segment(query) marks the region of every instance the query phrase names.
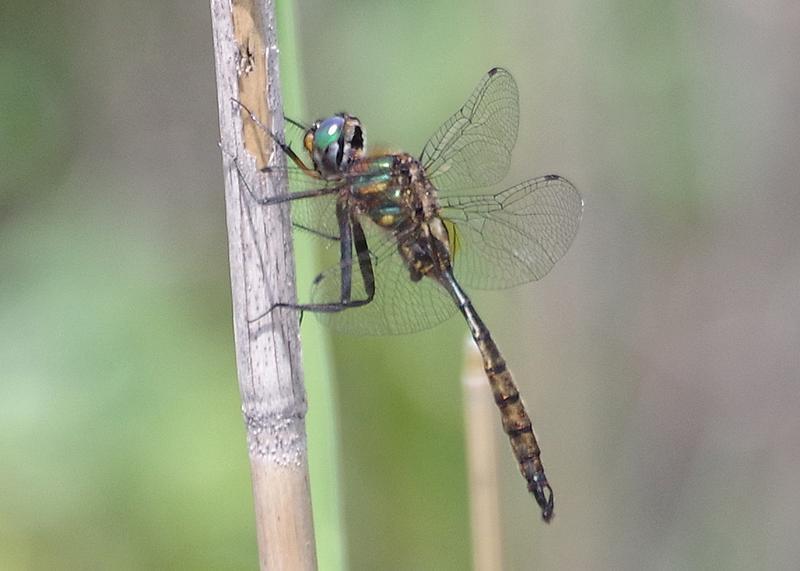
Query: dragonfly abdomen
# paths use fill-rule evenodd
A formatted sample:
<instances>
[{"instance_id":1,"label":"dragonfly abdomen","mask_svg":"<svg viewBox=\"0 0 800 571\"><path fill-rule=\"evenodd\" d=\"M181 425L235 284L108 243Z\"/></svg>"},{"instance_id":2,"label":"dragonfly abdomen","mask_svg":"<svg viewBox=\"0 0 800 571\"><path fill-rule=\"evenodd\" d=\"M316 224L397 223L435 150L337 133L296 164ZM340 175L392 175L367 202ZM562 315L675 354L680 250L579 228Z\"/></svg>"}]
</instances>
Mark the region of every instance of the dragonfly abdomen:
<instances>
[{"instance_id":1,"label":"dragonfly abdomen","mask_svg":"<svg viewBox=\"0 0 800 571\"><path fill-rule=\"evenodd\" d=\"M450 272L444 272L441 282L451 294L468 323L472 337L481 353L484 367L496 404L499 409L504 432L508 435L514 456L518 463L521 474L525 478L529 492L533 495L542 512L543 519L548 523L553 516L554 500L552 489L548 482L540 457L540 449L528 414L512 375L489 331L475 310L471 302Z\"/></svg>"},{"instance_id":2,"label":"dragonfly abdomen","mask_svg":"<svg viewBox=\"0 0 800 571\"><path fill-rule=\"evenodd\" d=\"M549 521L553 514L553 494L546 477L540 456L540 449L534 433L531 421L512 376L491 337L477 343L484 356L484 362L495 360L494 367L485 366L485 370L497 405L500 411L503 430L508 435L513 452L521 473L528 483L528 489L534 496L542 511L543 520ZM499 358L501 366L497 367L497 359L491 359L492 352ZM485 358L488 353L490 358Z\"/></svg>"},{"instance_id":3,"label":"dragonfly abdomen","mask_svg":"<svg viewBox=\"0 0 800 571\"><path fill-rule=\"evenodd\" d=\"M547 480L540 456L540 449L532 427L532 423L512 376L496 344L484 325L481 335L473 336L483 357L484 367L496 404L500 411L503 430L508 435L514 456L518 463L521 474L525 478L529 492L533 495L541 509L543 519L547 522L552 518L554 501L552 490ZM470 313L479 325L483 325L469 302L464 309L465 317Z\"/></svg>"}]
</instances>

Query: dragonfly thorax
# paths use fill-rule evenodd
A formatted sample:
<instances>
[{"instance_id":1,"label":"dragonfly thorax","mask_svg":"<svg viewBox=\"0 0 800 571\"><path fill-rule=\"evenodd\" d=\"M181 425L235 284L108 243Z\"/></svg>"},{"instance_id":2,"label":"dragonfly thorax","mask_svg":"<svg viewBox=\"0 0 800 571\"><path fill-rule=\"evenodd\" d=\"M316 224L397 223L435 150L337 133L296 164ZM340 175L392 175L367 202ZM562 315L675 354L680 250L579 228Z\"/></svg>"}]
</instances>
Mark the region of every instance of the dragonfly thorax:
<instances>
[{"instance_id":1,"label":"dragonfly thorax","mask_svg":"<svg viewBox=\"0 0 800 571\"><path fill-rule=\"evenodd\" d=\"M393 233L397 242L399 252L409 270L412 281L419 281L424 275L438 280L446 272L450 270L451 261L450 242L447 229L442 220L436 190L426 175L423 165L412 155L405 152L362 160L355 168L367 166L371 183L362 186L356 190L356 201L367 206L366 212L375 223Z\"/></svg>"},{"instance_id":2,"label":"dragonfly thorax","mask_svg":"<svg viewBox=\"0 0 800 571\"><path fill-rule=\"evenodd\" d=\"M359 212L367 215L378 225L391 230L409 224L417 225L425 222L439 214L439 206L435 189L426 176L423 166L415 157L406 153L393 154L370 157L356 162L352 167L349 174L350 197Z\"/></svg>"}]
</instances>

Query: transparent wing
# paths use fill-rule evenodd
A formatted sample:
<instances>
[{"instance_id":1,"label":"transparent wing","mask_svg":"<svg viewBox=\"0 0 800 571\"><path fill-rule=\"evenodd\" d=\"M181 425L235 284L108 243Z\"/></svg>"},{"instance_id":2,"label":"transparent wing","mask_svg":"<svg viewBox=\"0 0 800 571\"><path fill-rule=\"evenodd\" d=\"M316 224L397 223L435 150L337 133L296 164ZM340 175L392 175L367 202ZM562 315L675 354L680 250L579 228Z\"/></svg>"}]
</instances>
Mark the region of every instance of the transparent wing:
<instances>
[{"instance_id":1,"label":"transparent wing","mask_svg":"<svg viewBox=\"0 0 800 571\"><path fill-rule=\"evenodd\" d=\"M442 216L453 224L454 230L451 240L454 252L453 263L455 276L461 283L479 289L501 289L543 278L566 252L574 239L582 216L583 202L578 190L566 179L557 175L548 175L521 183L496 194L468 195L441 198Z\"/></svg>"},{"instance_id":2,"label":"transparent wing","mask_svg":"<svg viewBox=\"0 0 800 571\"><path fill-rule=\"evenodd\" d=\"M275 179L284 179L290 193L319 190L328 190L337 188L342 185L343 180L323 180L310 167L311 163L303 145L303 141L307 128L297 121L287 118L284 124L284 132L273 136L289 148L308 168L302 169L293 162L287 154L277 147L263 170L266 175ZM295 228L321 238L330 243L332 239L338 239L338 229L335 216L336 194L330 194L298 200L288 200L292 215L292 221ZM251 184L239 169L239 174L247 191L256 202L264 204L268 197L259 195L253 190L262 186ZM256 127L273 137L266 127L245 107Z\"/></svg>"},{"instance_id":3,"label":"transparent wing","mask_svg":"<svg viewBox=\"0 0 800 571\"><path fill-rule=\"evenodd\" d=\"M498 182L508 171L510 156L517 139L519 116L518 92L515 80L507 70L493 67L482 79L465 104L441 126L424 146L420 158L428 176L443 196L452 190L484 187Z\"/></svg>"},{"instance_id":4,"label":"transparent wing","mask_svg":"<svg viewBox=\"0 0 800 571\"><path fill-rule=\"evenodd\" d=\"M316 313L317 318L325 325L338 332L354 335L384 335L405 334L431 328L446 320L458 309L443 287L430 278L423 278L417 282L410 280L409 271L397 251L397 238L369 221L364 219L363 226L370 249L375 279L375 295L373 300L366 305L333 313ZM339 300L342 265L338 264L319 275L312 287L311 298L312 303L326 303L335 302ZM362 277L358 267L358 261L352 263L353 299L366 299L366 294Z\"/></svg>"},{"instance_id":5,"label":"transparent wing","mask_svg":"<svg viewBox=\"0 0 800 571\"><path fill-rule=\"evenodd\" d=\"M308 233L329 243L339 239L339 231L335 211L336 199L334 195L318 197L293 201L290 206L293 226L297 230Z\"/></svg>"},{"instance_id":6,"label":"transparent wing","mask_svg":"<svg viewBox=\"0 0 800 571\"><path fill-rule=\"evenodd\" d=\"M294 228L306 231L329 242L339 237L335 214L336 194L289 201ZM263 170L266 175L277 179L284 178L290 193L336 188L342 184L342 180L324 180L310 170L303 170L293 163L289 157L277 147L275 152L270 158L269 162ZM302 143L306 130L304 126L295 121L287 119L284 134L276 137L289 147L308 167L311 162L308 158ZM258 196L252 189L257 186L249 183L240 171L247 190L255 201L261 203L266 200L266 196ZM253 119L261 130L267 130L257 119Z\"/></svg>"},{"instance_id":7,"label":"transparent wing","mask_svg":"<svg viewBox=\"0 0 800 571\"><path fill-rule=\"evenodd\" d=\"M289 117L284 116L284 129L282 141L310 166L310 161L308 161L308 155L303 143L305 135L309 127L301 122Z\"/></svg>"},{"instance_id":8,"label":"transparent wing","mask_svg":"<svg viewBox=\"0 0 800 571\"><path fill-rule=\"evenodd\" d=\"M291 211L292 222L295 228L312 234L325 240L338 239L339 232L335 214L336 192L323 195L287 201ZM272 166L268 165L266 175L272 177L286 177L290 194L303 191L326 190L335 190L342 185L343 181L327 181L310 176L296 167L278 166ZM253 190L255 185L251 184L240 170L239 174L243 181L247 191L255 202L263 204L266 198Z\"/></svg>"}]
</instances>

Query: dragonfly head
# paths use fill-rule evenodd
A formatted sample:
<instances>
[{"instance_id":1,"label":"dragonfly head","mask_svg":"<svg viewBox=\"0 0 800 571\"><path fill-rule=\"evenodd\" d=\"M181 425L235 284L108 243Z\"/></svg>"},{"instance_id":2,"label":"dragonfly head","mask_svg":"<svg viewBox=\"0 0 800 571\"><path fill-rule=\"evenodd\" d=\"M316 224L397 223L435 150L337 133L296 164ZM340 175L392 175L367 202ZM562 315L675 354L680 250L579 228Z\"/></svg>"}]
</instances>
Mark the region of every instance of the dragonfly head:
<instances>
[{"instance_id":1,"label":"dragonfly head","mask_svg":"<svg viewBox=\"0 0 800 571\"><path fill-rule=\"evenodd\" d=\"M346 171L352 163L364 157L365 153L366 139L364 130L359 118L341 113L330 117L316 121L306 133L304 139L304 146L312 158L315 169L324 176L336 175Z\"/></svg>"}]
</instances>

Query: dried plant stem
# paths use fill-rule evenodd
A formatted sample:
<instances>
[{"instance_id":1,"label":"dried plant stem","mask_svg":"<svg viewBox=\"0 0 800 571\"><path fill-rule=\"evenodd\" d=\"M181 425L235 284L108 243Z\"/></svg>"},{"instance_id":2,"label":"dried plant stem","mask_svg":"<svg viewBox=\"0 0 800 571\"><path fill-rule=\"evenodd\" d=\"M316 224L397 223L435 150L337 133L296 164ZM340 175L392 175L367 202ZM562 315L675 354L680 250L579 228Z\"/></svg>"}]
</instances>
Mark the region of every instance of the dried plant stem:
<instances>
[{"instance_id":1,"label":"dried plant stem","mask_svg":"<svg viewBox=\"0 0 800 571\"><path fill-rule=\"evenodd\" d=\"M470 337L465 343L465 362L462 376L465 410L468 471L469 475L470 505L473 554L473 570L478 571L498 571L502 569L501 531L499 511L495 429L497 424L497 414L491 390L487 382L480 353Z\"/></svg>"},{"instance_id":2,"label":"dried plant stem","mask_svg":"<svg viewBox=\"0 0 800 571\"><path fill-rule=\"evenodd\" d=\"M282 158L270 139L246 118L231 99L243 102L272 132L282 132L283 120L276 47L274 1L211 0L222 153L223 157L237 367L243 412L246 423L261 570L316 570L316 560L308 474L305 422L306 401L302 375L297 314L269 309L276 301L294 301L294 269L288 208L278 206L262 207L256 199L286 191L275 187L275 178L262 175L258 168Z\"/></svg>"}]
</instances>

